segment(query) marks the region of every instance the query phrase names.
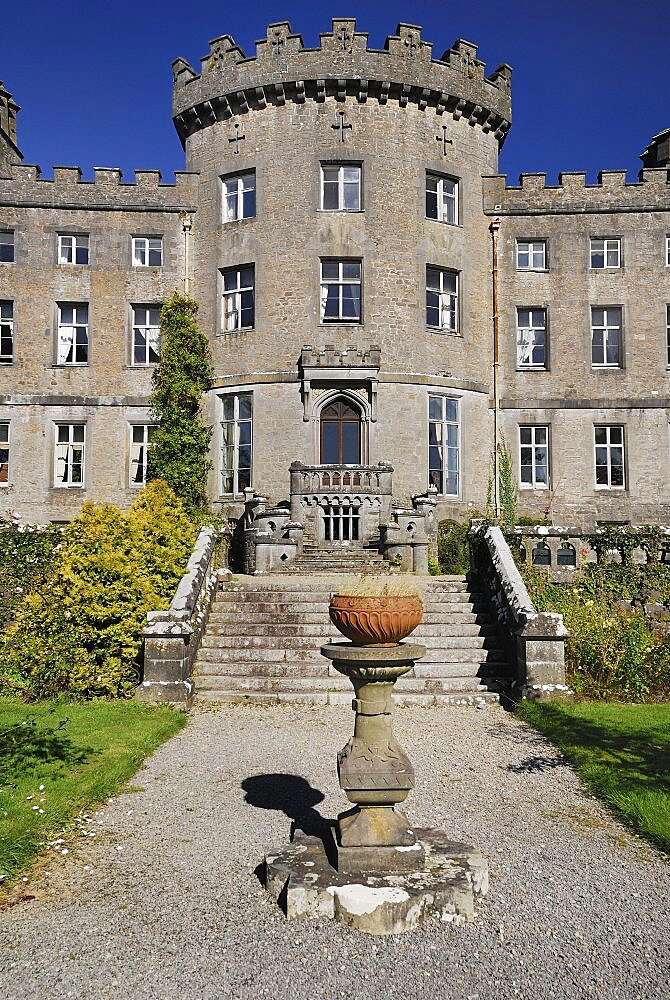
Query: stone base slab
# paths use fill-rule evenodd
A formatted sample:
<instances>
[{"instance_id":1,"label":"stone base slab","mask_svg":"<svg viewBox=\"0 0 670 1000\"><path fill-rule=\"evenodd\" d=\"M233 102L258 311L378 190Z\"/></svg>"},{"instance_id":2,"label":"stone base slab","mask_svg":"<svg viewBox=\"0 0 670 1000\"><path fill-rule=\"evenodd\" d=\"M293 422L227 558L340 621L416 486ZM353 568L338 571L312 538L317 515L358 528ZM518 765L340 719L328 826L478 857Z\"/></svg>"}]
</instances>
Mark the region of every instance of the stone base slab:
<instances>
[{"instance_id":1,"label":"stone base slab","mask_svg":"<svg viewBox=\"0 0 670 1000\"><path fill-rule=\"evenodd\" d=\"M398 934L413 929L434 915L445 922L464 923L473 919L475 898L488 893L488 862L481 853L470 847L450 840L442 830L423 828L415 831L425 854L425 867L418 871L402 873L339 872L329 863L323 840L297 832L293 842L265 856L265 884L270 895L279 902L288 919L318 918L333 919L366 933L382 935Z\"/></svg>"}]
</instances>

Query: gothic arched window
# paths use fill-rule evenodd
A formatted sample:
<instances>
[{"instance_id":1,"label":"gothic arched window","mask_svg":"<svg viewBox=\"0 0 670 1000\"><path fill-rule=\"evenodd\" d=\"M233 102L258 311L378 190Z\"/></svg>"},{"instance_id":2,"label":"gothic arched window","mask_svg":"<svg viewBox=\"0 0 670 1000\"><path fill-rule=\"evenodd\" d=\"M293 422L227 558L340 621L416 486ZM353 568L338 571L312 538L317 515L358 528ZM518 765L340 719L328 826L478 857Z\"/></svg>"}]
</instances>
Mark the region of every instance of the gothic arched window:
<instances>
[{"instance_id":1,"label":"gothic arched window","mask_svg":"<svg viewBox=\"0 0 670 1000\"><path fill-rule=\"evenodd\" d=\"M322 409L320 420L320 464L361 464L361 413L346 401L339 399Z\"/></svg>"}]
</instances>

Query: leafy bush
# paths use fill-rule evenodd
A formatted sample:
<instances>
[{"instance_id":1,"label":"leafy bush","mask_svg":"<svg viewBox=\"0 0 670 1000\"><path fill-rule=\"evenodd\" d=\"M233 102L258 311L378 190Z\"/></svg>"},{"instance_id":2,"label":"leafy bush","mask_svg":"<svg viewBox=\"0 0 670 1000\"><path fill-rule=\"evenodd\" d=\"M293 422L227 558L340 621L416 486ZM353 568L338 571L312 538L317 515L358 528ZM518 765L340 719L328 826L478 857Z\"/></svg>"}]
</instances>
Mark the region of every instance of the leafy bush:
<instances>
[{"instance_id":1,"label":"leafy bush","mask_svg":"<svg viewBox=\"0 0 670 1000\"><path fill-rule=\"evenodd\" d=\"M14 524L0 519L0 630L12 619L16 608L23 600L25 593L41 585L47 576L54 558L56 548L60 541L60 529L56 526L41 528Z\"/></svg>"},{"instance_id":2,"label":"leafy bush","mask_svg":"<svg viewBox=\"0 0 670 1000\"><path fill-rule=\"evenodd\" d=\"M441 572L449 574L463 574L468 572L470 568L470 561L468 537L469 524L446 519L439 522L437 537L438 558Z\"/></svg>"},{"instance_id":3,"label":"leafy bush","mask_svg":"<svg viewBox=\"0 0 670 1000\"><path fill-rule=\"evenodd\" d=\"M112 505L85 503L79 515L62 530L61 545L51 573L41 589L26 596L0 646L6 673L0 680L0 690L17 691L29 698L49 697L62 693L84 697L130 695L138 677L137 663L147 611L167 607L184 569L195 539L195 530L173 492L158 480L141 492L127 515Z\"/></svg>"},{"instance_id":4,"label":"leafy bush","mask_svg":"<svg viewBox=\"0 0 670 1000\"><path fill-rule=\"evenodd\" d=\"M538 570L524 570L524 578L537 610L562 613L570 636L566 643L566 671L568 682L579 694L592 698L638 701L661 699L670 697L670 638L647 618L642 607L625 608L621 602L637 598L642 588L670 593L670 583L667 572L662 566L635 567L618 564L588 566L572 585L550 583L546 574Z\"/></svg>"}]
</instances>

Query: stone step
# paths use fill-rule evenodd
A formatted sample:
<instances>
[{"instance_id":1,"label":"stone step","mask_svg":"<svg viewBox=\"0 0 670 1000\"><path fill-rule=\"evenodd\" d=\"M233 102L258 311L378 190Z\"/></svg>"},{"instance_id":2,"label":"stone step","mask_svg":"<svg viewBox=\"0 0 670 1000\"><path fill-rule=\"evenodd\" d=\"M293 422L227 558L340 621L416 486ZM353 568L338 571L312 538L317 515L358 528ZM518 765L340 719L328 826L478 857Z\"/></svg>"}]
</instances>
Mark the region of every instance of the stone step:
<instances>
[{"instance_id":1,"label":"stone step","mask_svg":"<svg viewBox=\"0 0 670 1000\"><path fill-rule=\"evenodd\" d=\"M215 691L196 692L197 702L210 702L232 704L248 703L253 704L350 705L352 700L352 694L336 691L332 692L312 691L306 690L298 692L244 692L223 689ZM497 693L483 689L471 692L456 692L448 694L437 694L429 693L421 694L405 692L397 695L394 699L396 705L402 706L417 705L425 707L442 706L485 708L499 706L500 698Z\"/></svg>"},{"instance_id":2,"label":"stone step","mask_svg":"<svg viewBox=\"0 0 670 1000\"><path fill-rule=\"evenodd\" d=\"M320 643L312 636L295 635L288 637L275 637L264 634L243 635L235 634L216 635L209 631L202 637L201 650L217 649L221 651L228 650L239 650L260 649L276 651L282 649L318 651ZM482 635L476 627L470 627L475 629L474 634L450 634L445 636L426 634L419 636L413 634L428 650L473 649L488 649L501 647L496 635ZM337 641L341 640L338 633Z\"/></svg>"},{"instance_id":3,"label":"stone step","mask_svg":"<svg viewBox=\"0 0 670 1000\"><path fill-rule=\"evenodd\" d=\"M301 676L271 675L261 676L199 675L195 677L196 686L200 692L223 690L256 691L299 691L303 690L324 691L341 691L353 698L354 694L353 689L348 679L344 677L335 678L327 676ZM429 678L403 677L397 681L394 690L400 693L444 693L460 691L476 691L485 686L478 684L477 679L469 676L461 677Z\"/></svg>"},{"instance_id":4,"label":"stone step","mask_svg":"<svg viewBox=\"0 0 670 1000\"><path fill-rule=\"evenodd\" d=\"M207 630L207 636L267 636L274 639L296 637L312 637L315 642L329 638L339 637L339 633L327 618L317 623L307 623L299 622L289 624L269 618L267 622L259 623L247 622L242 614L233 621L215 622L210 619ZM436 624L424 621L411 634L414 639L430 636L497 635L497 629L491 622L485 623L475 621L474 614L471 621L462 621L460 617L453 616L455 621L443 624Z\"/></svg>"},{"instance_id":5,"label":"stone step","mask_svg":"<svg viewBox=\"0 0 670 1000\"><path fill-rule=\"evenodd\" d=\"M307 676L314 672L319 673L325 661L319 653L306 650L222 650L202 649L197 660L196 671L203 674L215 674L221 670L242 675L257 673L264 674L269 664L279 668L286 664L297 665L293 672ZM503 650L455 650L432 651L430 657L421 661L424 674L434 676L460 675L467 672L476 675L481 672L487 673L503 671L507 674L507 661Z\"/></svg>"},{"instance_id":6,"label":"stone step","mask_svg":"<svg viewBox=\"0 0 670 1000\"><path fill-rule=\"evenodd\" d=\"M261 677L330 677L335 685L347 683L346 679L326 660L311 662L307 664L301 660L291 662L279 662L201 661L196 672L198 677L205 679L220 677L236 678ZM492 664L475 660L470 662L432 663L419 662L404 676L428 679L467 678L474 682L475 678L489 678L492 674ZM202 680L207 686L211 686L209 680Z\"/></svg>"}]
</instances>

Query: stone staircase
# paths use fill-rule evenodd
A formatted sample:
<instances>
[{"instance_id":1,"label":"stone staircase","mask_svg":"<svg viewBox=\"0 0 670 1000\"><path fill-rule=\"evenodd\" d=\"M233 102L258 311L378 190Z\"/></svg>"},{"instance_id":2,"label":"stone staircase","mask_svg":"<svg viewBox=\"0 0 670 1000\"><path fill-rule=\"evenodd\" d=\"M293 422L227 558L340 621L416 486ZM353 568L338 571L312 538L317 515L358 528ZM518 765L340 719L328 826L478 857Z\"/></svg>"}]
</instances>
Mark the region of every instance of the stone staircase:
<instances>
[{"instance_id":1,"label":"stone staircase","mask_svg":"<svg viewBox=\"0 0 670 1000\"><path fill-rule=\"evenodd\" d=\"M323 642L343 639L330 622L328 612L329 598L342 582L342 577L274 575L261 577L242 577L227 585L215 600L194 668L197 698L230 702L294 702L318 704L351 702L353 692L349 680L336 672L318 650ZM427 646L426 656L395 684L395 700L401 704L444 704L477 705L500 701L498 693L509 671L495 625L482 597L470 590L464 576L417 578L424 593L424 620L410 637Z\"/></svg>"},{"instance_id":2,"label":"stone staircase","mask_svg":"<svg viewBox=\"0 0 670 1000\"><path fill-rule=\"evenodd\" d=\"M282 572L287 575L342 574L358 575L364 572L377 573L388 568L388 564L379 553L378 544L370 543L369 547L354 543L349 546L339 544L327 545L306 541L303 546L303 552Z\"/></svg>"}]
</instances>

